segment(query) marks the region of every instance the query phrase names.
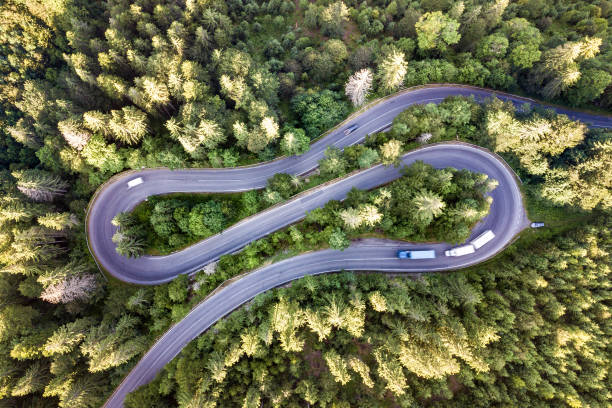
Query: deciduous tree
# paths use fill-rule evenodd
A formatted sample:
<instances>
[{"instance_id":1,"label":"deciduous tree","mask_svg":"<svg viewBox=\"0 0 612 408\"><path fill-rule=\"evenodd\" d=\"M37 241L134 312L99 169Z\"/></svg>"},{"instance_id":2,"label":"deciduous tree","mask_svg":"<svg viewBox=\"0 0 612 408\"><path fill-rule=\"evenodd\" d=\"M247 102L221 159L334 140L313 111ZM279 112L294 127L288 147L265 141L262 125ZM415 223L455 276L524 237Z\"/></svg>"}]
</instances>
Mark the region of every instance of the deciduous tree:
<instances>
[{"instance_id":1,"label":"deciduous tree","mask_svg":"<svg viewBox=\"0 0 612 408\"><path fill-rule=\"evenodd\" d=\"M358 71L350 77L345 87L345 92L355 107L363 104L372 85L372 81L373 77L370 69L363 69Z\"/></svg>"}]
</instances>

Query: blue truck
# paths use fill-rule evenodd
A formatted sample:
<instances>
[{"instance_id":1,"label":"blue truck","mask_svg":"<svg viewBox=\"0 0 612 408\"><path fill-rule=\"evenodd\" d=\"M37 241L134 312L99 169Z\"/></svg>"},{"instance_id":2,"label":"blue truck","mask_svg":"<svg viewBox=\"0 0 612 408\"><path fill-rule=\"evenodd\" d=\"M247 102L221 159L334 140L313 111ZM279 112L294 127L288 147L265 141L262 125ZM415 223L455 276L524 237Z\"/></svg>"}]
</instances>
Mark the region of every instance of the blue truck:
<instances>
[{"instance_id":1,"label":"blue truck","mask_svg":"<svg viewBox=\"0 0 612 408\"><path fill-rule=\"evenodd\" d=\"M401 259L434 259L436 256L434 250L419 250L413 251L405 250L401 250L397 252L397 257Z\"/></svg>"}]
</instances>

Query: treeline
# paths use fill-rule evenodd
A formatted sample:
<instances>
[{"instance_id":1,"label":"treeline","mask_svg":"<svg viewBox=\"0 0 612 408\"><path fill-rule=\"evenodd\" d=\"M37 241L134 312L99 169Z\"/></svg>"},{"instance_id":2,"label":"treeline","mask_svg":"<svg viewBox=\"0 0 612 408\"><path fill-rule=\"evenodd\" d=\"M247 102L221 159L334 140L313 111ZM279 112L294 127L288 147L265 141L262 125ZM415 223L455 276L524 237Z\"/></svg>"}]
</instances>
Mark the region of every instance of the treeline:
<instances>
[{"instance_id":1,"label":"treeline","mask_svg":"<svg viewBox=\"0 0 612 408\"><path fill-rule=\"evenodd\" d=\"M406 406L425 405L437 407L543 406L606 407L611 401L607 386L611 326L609 287L612 240L609 218L598 218L592 225L583 226L549 242L528 243L510 248L510 252L493 263L462 272L421 276L413 279L387 277L383 275L345 273L300 279L289 287L264 293L195 340L151 383L128 396L125 407L207 406L240 407L280 406Z\"/></svg>"},{"instance_id":2,"label":"treeline","mask_svg":"<svg viewBox=\"0 0 612 408\"><path fill-rule=\"evenodd\" d=\"M308 148L308 142L339 121L350 111L347 100L358 106L369 98L387 94L405 86L434 82L460 82L534 94L579 105L596 103L605 108L610 107L610 48L606 42L611 2L528 2L526 6L504 0L485 2L430 2L410 3L405 0L368 4L352 2L233 1L191 2L183 6L166 1L48 3L42 0L25 3L9 0L2 5L3 75L2 80L4 162L25 162L74 177L80 194L88 194L111 175L126 168L155 167L221 167L269 159L280 154L300 154ZM31 149L23 151L10 137Z\"/></svg>"}]
</instances>

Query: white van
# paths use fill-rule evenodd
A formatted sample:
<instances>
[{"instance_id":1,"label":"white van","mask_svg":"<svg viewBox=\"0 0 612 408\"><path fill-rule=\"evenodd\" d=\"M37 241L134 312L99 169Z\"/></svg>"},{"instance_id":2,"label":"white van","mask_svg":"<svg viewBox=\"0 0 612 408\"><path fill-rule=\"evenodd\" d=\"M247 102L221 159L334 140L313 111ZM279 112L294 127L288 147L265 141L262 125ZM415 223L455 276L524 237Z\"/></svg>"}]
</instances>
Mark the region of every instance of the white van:
<instances>
[{"instance_id":1,"label":"white van","mask_svg":"<svg viewBox=\"0 0 612 408\"><path fill-rule=\"evenodd\" d=\"M129 189L143 183L143 179L140 177L137 178L129 181L128 180L127 186L128 184L128 189Z\"/></svg>"},{"instance_id":2,"label":"white van","mask_svg":"<svg viewBox=\"0 0 612 408\"><path fill-rule=\"evenodd\" d=\"M488 230L483 233L478 236L478 237L471 241L471 244L477 249L481 248L483 246L490 241L495 237L495 234L490 230Z\"/></svg>"}]
</instances>

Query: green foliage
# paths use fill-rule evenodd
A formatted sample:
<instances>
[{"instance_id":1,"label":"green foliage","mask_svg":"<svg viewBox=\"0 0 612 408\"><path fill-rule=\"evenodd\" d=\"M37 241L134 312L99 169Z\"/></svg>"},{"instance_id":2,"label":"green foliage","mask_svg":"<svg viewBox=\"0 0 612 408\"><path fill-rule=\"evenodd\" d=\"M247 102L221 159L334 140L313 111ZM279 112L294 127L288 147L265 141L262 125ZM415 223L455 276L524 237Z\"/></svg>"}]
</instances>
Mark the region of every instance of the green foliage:
<instances>
[{"instance_id":1,"label":"green foliage","mask_svg":"<svg viewBox=\"0 0 612 408\"><path fill-rule=\"evenodd\" d=\"M300 155L304 153L309 150L310 146L310 139L306 134L303 129L299 129L293 128L285 131L280 143L280 149L281 153L287 156Z\"/></svg>"},{"instance_id":2,"label":"green foliage","mask_svg":"<svg viewBox=\"0 0 612 408\"><path fill-rule=\"evenodd\" d=\"M213 200L204 203L198 204L191 209L189 216L189 230L194 236L203 237L216 233L222 230L225 222L225 219L221 209L221 205Z\"/></svg>"},{"instance_id":3,"label":"green foliage","mask_svg":"<svg viewBox=\"0 0 612 408\"><path fill-rule=\"evenodd\" d=\"M343 250L349 247L350 241L346 236L346 234L340 229L335 229L329 236L328 244L331 249L339 250Z\"/></svg>"},{"instance_id":4,"label":"green foliage","mask_svg":"<svg viewBox=\"0 0 612 408\"><path fill-rule=\"evenodd\" d=\"M322 176L329 178L333 178L338 177L346 173L347 164L341 152L338 148L332 147L328 147L325 152L325 157L319 161L319 169Z\"/></svg>"},{"instance_id":5,"label":"green foliage","mask_svg":"<svg viewBox=\"0 0 612 408\"><path fill-rule=\"evenodd\" d=\"M342 99L340 94L327 90L319 92L309 92L298 94L292 99L291 104L293 112L300 118L300 122L307 135L312 139L317 137L344 118L348 111L348 106Z\"/></svg>"},{"instance_id":6,"label":"green foliage","mask_svg":"<svg viewBox=\"0 0 612 408\"><path fill-rule=\"evenodd\" d=\"M446 407L466 406L487 407L494 405L566 406L582 404L604 406L610 401L606 389L609 307L604 301L609 274L611 236L608 219L600 218L591 226L584 226L556 239L515 247L495 262L462 272L426 275L419 279L391 278L376 274L341 273L301 279L291 285L257 297L248 309L233 313L184 349L177 362L166 369L154 383L131 394L127 400L153 404L168 397L160 388L161 378L169 378L175 398L185 401L201 398L201 390L210 390L218 405L237 406L255 399L264 404L278 401L278 388L283 389L283 403L296 405L322 403L352 406L379 406L382 399L400 403L420 401ZM233 350L244 349L246 340L257 351L229 358ZM557 374L553 385L549 374L554 370ZM294 349L288 345L298 342L301 346ZM212 390L235 390L231 392L217 392Z\"/></svg>"},{"instance_id":7,"label":"green foliage","mask_svg":"<svg viewBox=\"0 0 612 408\"><path fill-rule=\"evenodd\" d=\"M417 34L418 45L420 49L425 50L436 48L441 51L445 50L447 46L455 44L460 41L461 35L458 33L459 23L446 15L439 11L424 13L415 26Z\"/></svg>"}]
</instances>

